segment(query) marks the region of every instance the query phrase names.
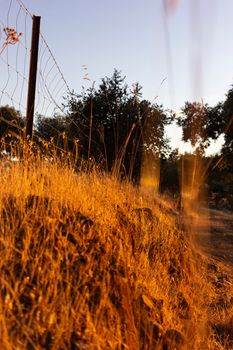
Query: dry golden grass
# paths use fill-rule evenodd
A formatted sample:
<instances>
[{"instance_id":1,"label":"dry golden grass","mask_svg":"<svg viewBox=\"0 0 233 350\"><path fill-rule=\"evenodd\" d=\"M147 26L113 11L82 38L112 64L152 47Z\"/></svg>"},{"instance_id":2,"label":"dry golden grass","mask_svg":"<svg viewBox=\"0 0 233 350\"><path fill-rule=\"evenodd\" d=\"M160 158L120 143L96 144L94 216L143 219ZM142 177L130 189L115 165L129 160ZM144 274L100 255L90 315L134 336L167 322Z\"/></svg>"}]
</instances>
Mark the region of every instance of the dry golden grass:
<instances>
[{"instance_id":1,"label":"dry golden grass","mask_svg":"<svg viewBox=\"0 0 233 350\"><path fill-rule=\"evenodd\" d=\"M227 339L218 341L210 324L221 313L209 305L216 303L217 297L213 280L207 276L208 267L205 258L193 250L180 220L179 214L168 203L125 182L120 182L111 176L97 171L75 173L67 164L56 162L49 162L39 158L21 162L1 162L0 167L0 344L0 350L51 349L55 350L70 349L115 349L150 350L201 349L222 350L228 348Z\"/></svg>"}]
</instances>

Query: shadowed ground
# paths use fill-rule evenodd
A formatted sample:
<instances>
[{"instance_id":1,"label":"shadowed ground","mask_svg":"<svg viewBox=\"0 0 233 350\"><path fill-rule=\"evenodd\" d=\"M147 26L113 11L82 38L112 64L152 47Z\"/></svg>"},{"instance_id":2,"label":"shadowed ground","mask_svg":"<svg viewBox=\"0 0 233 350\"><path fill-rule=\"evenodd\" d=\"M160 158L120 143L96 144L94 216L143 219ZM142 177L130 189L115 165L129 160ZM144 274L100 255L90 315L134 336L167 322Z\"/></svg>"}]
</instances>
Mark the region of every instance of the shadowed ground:
<instances>
[{"instance_id":1,"label":"shadowed ground","mask_svg":"<svg viewBox=\"0 0 233 350\"><path fill-rule=\"evenodd\" d=\"M226 212L216 210L208 209L203 209L200 215L193 223L192 230L195 230L194 240L203 251L206 254L211 257L228 265L233 265L233 214Z\"/></svg>"},{"instance_id":2,"label":"shadowed ground","mask_svg":"<svg viewBox=\"0 0 233 350\"><path fill-rule=\"evenodd\" d=\"M209 325L213 332L216 340L223 346L224 350L233 350L233 263L233 215L232 213L209 209L202 209L200 214L194 219L190 220L189 227L194 244L199 251L199 249L207 256L208 262L207 270L208 274L208 278L214 288L215 298L205 301L209 311Z\"/></svg>"}]
</instances>

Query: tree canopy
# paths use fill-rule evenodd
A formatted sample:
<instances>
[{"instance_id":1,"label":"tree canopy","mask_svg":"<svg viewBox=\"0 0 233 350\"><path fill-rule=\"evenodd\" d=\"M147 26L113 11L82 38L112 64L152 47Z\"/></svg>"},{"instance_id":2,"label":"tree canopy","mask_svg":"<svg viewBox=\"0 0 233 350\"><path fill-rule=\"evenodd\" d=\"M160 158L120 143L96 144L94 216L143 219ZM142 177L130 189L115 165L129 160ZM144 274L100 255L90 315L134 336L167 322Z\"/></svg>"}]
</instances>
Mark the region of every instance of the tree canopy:
<instances>
[{"instance_id":1,"label":"tree canopy","mask_svg":"<svg viewBox=\"0 0 233 350\"><path fill-rule=\"evenodd\" d=\"M7 137L8 135L15 136L23 134L23 128L25 124L24 118L21 115L19 111L18 111L13 107L7 105L5 106L0 106L0 138Z\"/></svg>"},{"instance_id":2,"label":"tree canopy","mask_svg":"<svg viewBox=\"0 0 233 350\"><path fill-rule=\"evenodd\" d=\"M146 150L153 152L154 155L165 156L170 152L168 141L165 137L165 127L170 121L170 115L164 111L162 106L155 104L141 98L141 87L136 83L133 90L130 89L119 71L115 70L112 76L103 78L100 84L97 88L93 86L79 95L75 94L68 96L67 101L68 114L58 122L47 118L38 118L37 133L41 136L48 138L54 136L54 129L58 134L54 137L59 143L59 134L65 131L69 150L73 150L75 139L79 144L79 155L84 159L92 158L109 170L118 167L120 171L132 177L139 177L142 153Z\"/></svg>"},{"instance_id":3,"label":"tree canopy","mask_svg":"<svg viewBox=\"0 0 233 350\"><path fill-rule=\"evenodd\" d=\"M10 143L11 144L19 141L20 137L22 137L24 133L25 120L21 115L19 111L18 111L13 107L7 105L5 106L0 106L0 145L1 149L4 149L8 151L11 149Z\"/></svg>"}]
</instances>

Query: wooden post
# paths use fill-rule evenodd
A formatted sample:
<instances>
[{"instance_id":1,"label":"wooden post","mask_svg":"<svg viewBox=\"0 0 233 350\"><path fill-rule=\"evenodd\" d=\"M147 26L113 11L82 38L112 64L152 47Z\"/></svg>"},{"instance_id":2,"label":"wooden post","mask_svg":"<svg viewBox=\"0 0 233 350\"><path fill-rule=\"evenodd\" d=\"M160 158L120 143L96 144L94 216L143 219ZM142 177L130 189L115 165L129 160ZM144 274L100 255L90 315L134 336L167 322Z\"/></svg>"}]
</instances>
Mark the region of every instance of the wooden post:
<instances>
[{"instance_id":1,"label":"wooden post","mask_svg":"<svg viewBox=\"0 0 233 350\"><path fill-rule=\"evenodd\" d=\"M38 55L39 41L40 27L40 21L41 17L39 16L33 16L32 36L31 43L30 65L29 72L28 95L27 100L26 123L26 138L27 138L31 139L32 137L33 123L34 111L35 102L36 82L37 71Z\"/></svg>"}]
</instances>

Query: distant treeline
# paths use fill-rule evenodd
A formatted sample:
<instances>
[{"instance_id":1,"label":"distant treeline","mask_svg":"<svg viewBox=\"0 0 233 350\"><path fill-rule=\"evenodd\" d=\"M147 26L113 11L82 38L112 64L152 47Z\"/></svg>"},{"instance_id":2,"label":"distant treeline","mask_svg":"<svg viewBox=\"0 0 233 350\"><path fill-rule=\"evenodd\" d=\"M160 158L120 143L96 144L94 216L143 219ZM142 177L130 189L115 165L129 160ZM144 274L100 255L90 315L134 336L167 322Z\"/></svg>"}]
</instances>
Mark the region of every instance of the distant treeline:
<instances>
[{"instance_id":1,"label":"distant treeline","mask_svg":"<svg viewBox=\"0 0 233 350\"><path fill-rule=\"evenodd\" d=\"M35 142L41 139L51 142L59 149L64 149L68 152L78 152L78 161L92 159L104 170L117 169L119 176L126 176L135 182L139 180L143 154L148 154L160 160L161 168L161 180L160 187L161 191L169 190L174 193L179 191L179 163L181 156L177 150L172 150L165 134L165 126L175 123L182 128L184 142L190 141L194 149L194 153L205 157L208 168L207 174L210 192L221 192L224 197L226 190L228 195L233 193L233 131L232 127L233 121L233 87L227 92L225 101L220 102L212 108L206 104L186 102L178 115L160 105L142 99L140 84L135 84L131 90L119 71L115 70L112 77L104 77L98 87L93 86L79 94L74 93L65 97L64 102L67 111L65 115L44 116L40 115L36 116L34 135ZM2 106L0 110L0 133L1 143L7 144L23 135L24 131L25 120L21 114L12 107ZM220 153L216 156L206 159L205 150L213 140L217 139L223 134L225 141Z\"/></svg>"}]
</instances>

